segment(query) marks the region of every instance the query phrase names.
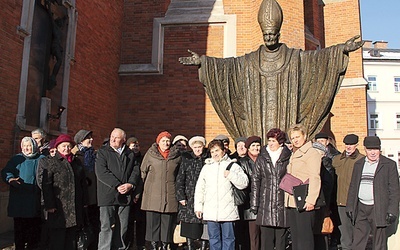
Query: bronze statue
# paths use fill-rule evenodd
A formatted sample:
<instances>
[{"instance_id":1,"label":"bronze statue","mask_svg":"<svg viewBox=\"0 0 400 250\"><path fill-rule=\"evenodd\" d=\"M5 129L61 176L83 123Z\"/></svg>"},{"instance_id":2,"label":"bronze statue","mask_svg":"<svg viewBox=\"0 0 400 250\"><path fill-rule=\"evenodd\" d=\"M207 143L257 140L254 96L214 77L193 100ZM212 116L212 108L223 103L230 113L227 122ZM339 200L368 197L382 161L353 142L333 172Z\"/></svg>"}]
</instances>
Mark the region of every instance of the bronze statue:
<instances>
[{"instance_id":1,"label":"bronze statue","mask_svg":"<svg viewBox=\"0 0 400 250\"><path fill-rule=\"evenodd\" d=\"M232 137L236 138L242 136L259 135L266 142L266 135L270 128L279 128L286 131L292 124L301 123L308 129L308 133L311 137L322 128L328 116L335 96L343 79L348 63L348 53L357 50L363 45L363 41L356 41L360 36L351 37L347 42L316 51L303 51L299 49L288 48L285 44L279 43L280 31L283 19L282 9L275 0L264 0L259 8L258 21L263 33L264 43L258 50L236 58L217 58L199 55L189 50L192 56L179 58L180 63L187 65L199 65L199 79L204 85L207 93L217 113Z\"/></svg>"}]
</instances>

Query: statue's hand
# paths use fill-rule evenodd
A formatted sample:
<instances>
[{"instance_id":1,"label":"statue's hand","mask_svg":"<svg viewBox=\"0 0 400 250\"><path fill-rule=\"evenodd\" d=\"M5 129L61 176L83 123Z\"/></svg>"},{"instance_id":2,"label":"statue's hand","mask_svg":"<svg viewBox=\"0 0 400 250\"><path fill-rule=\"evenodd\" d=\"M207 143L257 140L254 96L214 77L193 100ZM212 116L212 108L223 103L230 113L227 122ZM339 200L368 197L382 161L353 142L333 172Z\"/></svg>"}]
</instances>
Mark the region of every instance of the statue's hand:
<instances>
[{"instance_id":1,"label":"statue's hand","mask_svg":"<svg viewBox=\"0 0 400 250\"><path fill-rule=\"evenodd\" d=\"M356 41L359 37L360 39L360 35L357 35L347 41L346 42L344 48L344 52L351 52L356 50L363 46L363 45L365 41Z\"/></svg>"},{"instance_id":2,"label":"statue's hand","mask_svg":"<svg viewBox=\"0 0 400 250\"><path fill-rule=\"evenodd\" d=\"M201 63L201 62L200 58L198 54L190 50L187 51L193 55L190 57L180 57L179 60L180 63L186 65L198 65L198 67Z\"/></svg>"}]
</instances>

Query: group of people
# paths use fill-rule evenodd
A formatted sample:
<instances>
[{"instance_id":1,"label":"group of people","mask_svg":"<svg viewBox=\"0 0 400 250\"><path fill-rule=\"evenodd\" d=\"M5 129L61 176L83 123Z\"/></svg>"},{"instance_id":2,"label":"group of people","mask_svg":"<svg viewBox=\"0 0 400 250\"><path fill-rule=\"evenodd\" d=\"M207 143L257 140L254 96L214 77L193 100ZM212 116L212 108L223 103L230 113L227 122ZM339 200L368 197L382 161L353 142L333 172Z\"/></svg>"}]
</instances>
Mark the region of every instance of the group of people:
<instances>
[{"instance_id":1,"label":"group of people","mask_svg":"<svg viewBox=\"0 0 400 250\"><path fill-rule=\"evenodd\" d=\"M313 138L308 138L306 129L299 123L290 127L287 133L276 127L268 131L266 143L257 135L235 138L235 153L229 150L230 139L224 135L218 135L207 144L204 136L194 136L189 139L182 135L172 136L167 130L158 134L155 141L143 156L140 151L140 144L136 137L127 138L125 131L116 127L100 149L93 150L93 131L81 130L72 137L63 133L46 144L45 133L40 129L34 130L31 137L24 137L21 141L21 153L13 156L1 172L3 180L10 185L8 215L14 218L15 249L77 249L77 232L86 226L91 226L95 235L87 249L128 249L135 242L138 249L145 249L146 240L151 249L174 249L173 236L176 225L180 224L180 236L187 238L185 248L189 250L197 249L226 250L240 249L257 250L261 249L284 250L290 245L293 250L328 249L328 237L321 230L326 217L332 218L337 231L331 238L340 241L342 249L364 250L371 232L373 236L373 249L387 249L386 227L398 221L400 193L398 172L396 163L380 154L380 138L371 135L364 139L365 156L358 151L358 135L350 134L344 137L345 150L341 153L336 150L326 133L320 132ZM308 185L304 206L299 208L292 189L287 190L280 185L282 180L288 176ZM246 195L238 204L237 189ZM318 199L324 199L324 205L319 205Z\"/></svg>"}]
</instances>

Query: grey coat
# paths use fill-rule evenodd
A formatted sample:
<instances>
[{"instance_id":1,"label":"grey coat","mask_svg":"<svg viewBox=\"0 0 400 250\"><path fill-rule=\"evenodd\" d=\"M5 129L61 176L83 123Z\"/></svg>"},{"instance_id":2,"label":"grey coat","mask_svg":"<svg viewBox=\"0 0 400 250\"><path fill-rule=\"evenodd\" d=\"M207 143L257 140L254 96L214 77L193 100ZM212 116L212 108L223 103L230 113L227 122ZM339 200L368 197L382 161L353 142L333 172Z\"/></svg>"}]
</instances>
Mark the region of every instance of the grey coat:
<instances>
[{"instance_id":1,"label":"grey coat","mask_svg":"<svg viewBox=\"0 0 400 250\"><path fill-rule=\"evenodd\" d=\"M373 183L374 201L374 212L376 227L387 227L386 218L387 213L390 213L398 217L399 212L399 200L400 196L399 179L399 174L395 162L387 157L381 155L378 164L375 174ZM355 220L357 218L358 206L358 195L362 173L362 172L366 157L363 157L355 163L349 190L346 209L347 212L352 212Z\"/></svg>"},{"instance_id":2,"label":"grey coat","mask_svg":"<svg viewBox=\"0 0 400 250\"><path fill-rule=\"evenodd\" d=\"M252 176L251 186L250 205L258 210L256 221L256 224L264 226L281 227L287 227L284 200L284 191L279 188L280 179L286 174L286 170L291 154L291 152L285 145L278 160L275 167L273 165L265 146L261 148L260 154L257 159L255 169Z\"/></svg>"}]
</instances>

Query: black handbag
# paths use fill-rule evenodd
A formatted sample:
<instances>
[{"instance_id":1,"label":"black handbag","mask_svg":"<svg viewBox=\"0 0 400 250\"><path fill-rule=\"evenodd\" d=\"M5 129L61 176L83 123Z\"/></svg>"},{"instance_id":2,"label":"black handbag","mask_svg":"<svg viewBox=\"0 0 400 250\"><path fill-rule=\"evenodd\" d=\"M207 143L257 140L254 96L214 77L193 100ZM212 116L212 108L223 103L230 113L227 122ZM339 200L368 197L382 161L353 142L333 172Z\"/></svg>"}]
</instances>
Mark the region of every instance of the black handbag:
<instances>
[{"instance_id":1,"label":"black handbag","mask_svg":"<svg viewBox=\"0 0 400 250\"><path fill-rule=\"evenodd\" d=\"M245 190L241 190L237 188L236 187L236 186L232 184L232 191L234 198L234 204L237 206L244 204L247 198L247 194L246 194ZM234 162L232 162L227 166L226 170L228 170L229 171Z\"/></svg>"}]
</instances>

